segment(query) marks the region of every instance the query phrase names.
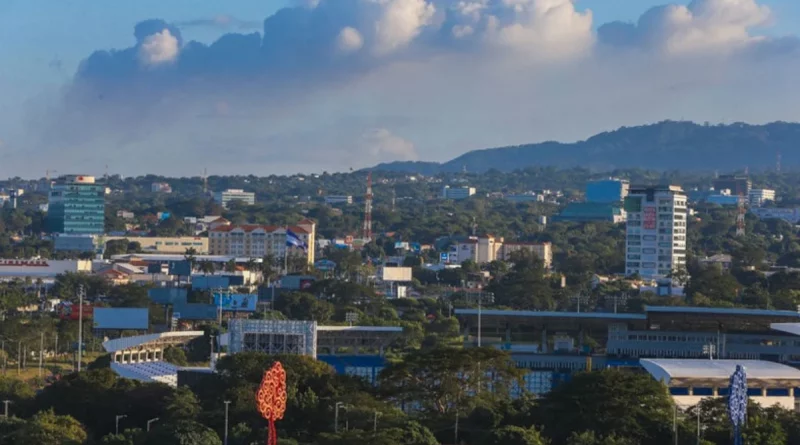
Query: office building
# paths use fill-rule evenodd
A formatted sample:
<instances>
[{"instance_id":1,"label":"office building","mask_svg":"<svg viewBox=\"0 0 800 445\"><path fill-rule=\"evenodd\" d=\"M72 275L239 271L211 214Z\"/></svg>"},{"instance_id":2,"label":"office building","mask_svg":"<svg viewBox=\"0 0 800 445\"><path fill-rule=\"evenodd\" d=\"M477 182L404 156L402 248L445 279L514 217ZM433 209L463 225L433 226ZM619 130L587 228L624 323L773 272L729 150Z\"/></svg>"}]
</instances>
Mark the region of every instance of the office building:
<instances>
[{"instance_id":1,"label":"office building","mask_svg":"<svg viewBox=\"0 0 800 445\"><path fill-rule=\"evenodd\" d=\"M775 190L767 189L751 189L748 197L749 199L749 205L752 207L760 207L768 201L774 202L776 199L776 194Z\"/></svg>"},{"instance_id":2,"label":"office building","mask_svg":"<svg viewBox=\"0 0 800 445\"><path fill-rule=\"evenodd\" d=\"M444 186L442 192L442 198L445 199L459 200L468 198L476 193L476 188L467 186L463 187L456 187Z\"/></svg>"},{"instance_id":3,"label":"office building","mask_svg":"<svg viewBox=\"0 0 800 445\"><path fill-rule=\"evenodd\" d=\"M618 203L577 202L569 203L559 214L552 217L554 222L579 222L602 221L614 223L618 223L625 222L627 216L622 206Z\"/></svg>"},{"instance_id":4,"label":"office building","mask_svg":"<svg viewBox=\"0 0 800 445\"><path fill-rule=\"evenodd\" d=\"M325 203L329 205L344 204L352 204L353 200L352 196L344 195L329 195L324 198Z\"/></svg>"},{"instance_id":5,"label":"office building","mask_svg":"<svg viewBox=\"0 0 800 445\"><path fill-rule=\"evenodd\" d=\"M255 194L251 192L246 192L240 189L229 189L227 190L215 193L215 201L219 203L224 208L228 208L228 204L232 201L240 201L246 205L255 205Z\"/></svg>"},{"instance_id":6,"label":"office building","mask_svg":"<svg viewBox=\"0 0 800 445\"><path fill-rule=\"evenodd\" d=\"M314 264L315 238L316 222L306 219L291 227L256 225L233 225L219 226L209 230L208 243L210 255L223 255L240 257L259 258L270 256L281 261L285 255L294 256L303 255L307 260L308 264ZM292 247L287 247L287 233L288 229L300 238L307 247L304 249Z\"/></svg>"},{"instance_id":7,"label":"office building","mask_svg":"<svg viewBox=\"0 0 800 445\"><path fill-rule=\"evenodd\" d=\"M586 201L592 203L619 203L628 195L630 187L629 182L623 179L610 178L603 180L589 182L586 187Z\"/></svg>"},{"instance_id":8,"label":"office building","mask_svg":"<svg viewBox=\"0 0 800 445\"><path fill-rule=\"evenodd\" d=\"M744 175L722 175L713 181L713 186L716 191L729 190L731 195L748 197L752 184L752 183L748 177Z\"/></svg>"},{"instance_id":9,"label":"office building","mask_svg":"<svg viewBox=\"0 0 800 445\"><path fill-rule=\"evenodd\" d=\"M471 260L479 264L489 263L496 260L505 261L509 261L514 251L527 250L543 260L545 268L549 268L552 263L552 246L550 242L538 243L512 242L505 242L504 238L488 235L481 237L471 237L452 246L448 258L449 263L461 263L467 260Z\"/></svg>"},{"instance_id":10,"label":"office building","mask_svg":"<svg viewBox=\"0 0 800 445\"><path fill-rule=\"evenodd\" d=\"M106 244L110 241L119 240L125 240L129 243L137 243L142 253L184 254L189 249L194 249L196 255L203 255L208 254L208 237L151 237L129 236L109 236L102 239L103 243Z\"/></svg>"},{"instance_id":11,"label":"office building","mask_svg":"<svg viewBox=\"0 0 800 445\"><path fill-rule=\"evenodd\" d=\"M47 218L47 224L50 232L79 235L103 234L105 225L105 186L97 183L93 176L78 175L62 177L54 184L49 193L49 202Z\"/></svg>"},{"instance_id":12,"label":"office building","mask_svg":"<svg viewBox=\"0 0 800 445\"><path fill-rule=\"evenodd\" d=\"M654 186L650 187L631 187L630 193L624 204L627 213L626 234L626 275L637 274L644 278L656 279L666 277L675 269L686 266L686 252L687 198L680 186Z\"/></svg>"}]
</instances>

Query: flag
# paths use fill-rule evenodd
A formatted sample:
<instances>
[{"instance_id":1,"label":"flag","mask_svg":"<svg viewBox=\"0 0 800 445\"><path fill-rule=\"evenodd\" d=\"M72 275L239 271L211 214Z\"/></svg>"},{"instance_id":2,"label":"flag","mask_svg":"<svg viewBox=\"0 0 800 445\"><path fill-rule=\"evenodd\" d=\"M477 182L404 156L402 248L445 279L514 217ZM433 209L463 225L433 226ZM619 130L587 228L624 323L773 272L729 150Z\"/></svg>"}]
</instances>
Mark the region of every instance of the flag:
<instances>
[{"instance_id":1,"label":"flag","mask_svg":"<svg viewBox=\"0 0 800 445\"><path fill-rule=\"evenodd\" d=\"M297 247L301 248L305 250L307 246L299 236L290 230L287 229L286 236L286 247Z\"/></svg>"}]
</instances>

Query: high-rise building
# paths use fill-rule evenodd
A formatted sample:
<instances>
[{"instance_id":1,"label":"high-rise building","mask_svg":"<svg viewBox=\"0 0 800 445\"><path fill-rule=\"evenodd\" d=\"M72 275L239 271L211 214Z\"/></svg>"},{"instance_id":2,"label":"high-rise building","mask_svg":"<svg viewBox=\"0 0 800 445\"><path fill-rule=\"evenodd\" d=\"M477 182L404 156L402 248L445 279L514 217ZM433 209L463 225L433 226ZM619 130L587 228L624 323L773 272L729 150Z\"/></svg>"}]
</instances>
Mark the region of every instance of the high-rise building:
<instances>
[{"instance_id":1,"label":"high-rise building","mask_svg":"<svg viewBox=\"0 0 800 445\"><path fill-rule=\"evenodd\" d=\"M219 203L224 208L228 208L229 203L232 201L240 201L244 204L249 205L255 205L255 194L251 192L246 192L240 189L229 189L224 191L218 192L214 194L215 201Z\"/></svg>"},{"instance_id":2,"label":"high-rise building","mask_svg":"<svg viewBox=\"0 0 800 445\"><path fill-rule=\"evenodd\" d=\"M309 264L313 264L315 257L315 233L316 223L310 219L305 219L290 227L257 225L221 225L209 230L208 239L208 247L210 255L224 255L251 258L262 258L266 256L271 256L280 261L285 255L292 256L304 256ZM305 245L305 248L287 247L287 231L290 231L299 237Z\"/></svg>"},{"instance_id":3,"label":"high-rise building","mask_svg":"<svg viewBox=\"0 0 800 445\"><path fill-rule=\"evenodd\" d=\"M760 207L769 200L774 202L776 198L776 194L775 190L767 189L751 189L748 197L749 205L752 207Z\"/></svg>"},{"instance_id":4,"label":"high-rise building","mask_svg":"<svg viewBox=\"0 0 800 445\"><path fill-rule=\"evenodd\" d=\"M594 203L619 203L628 195L630 187L629 182L623 179L610 178L603 180L589 182L586 187L586 201Z\"/></svg>"},{"instance_id":5,"label":"high-rise building","mask_svg":"<svg viewBox=\"0 0 800 445\"><path fill-rule=\"evenodd\" d=\"M740 196L748 197L752 184L748 176L742 175L722 175L713 181L713 186L716 191L730 190L730 195L737 196L742 195Z\"/></svg>"},{"instance_id":6,"label":"high-rise building","mask_svg":"<svg viewBox=\"0 0 800 445\"><path fill-rule=\"evenodd\" d=\"M106 186L96 183L94 176L81 175L60 177L52 187L49 193L49 201L47 219L47 224L50 231L54 233L82 235L104 234L105 222L105 200Z\"/></svg>"},{"instance_id":7,"label":"high-rise building","mask_svg":"<svg viewBox=\"0 0 800 445\"><path fill-rule=\"evenodd\" d=\"M624 204L627 214L626 237L626 275L637 274L644 278L655 279L667 277L673 270L685 267L686 255L687 198L680 186L653 186L651 187L632 187Z\"/></svg>"}]
</instances>

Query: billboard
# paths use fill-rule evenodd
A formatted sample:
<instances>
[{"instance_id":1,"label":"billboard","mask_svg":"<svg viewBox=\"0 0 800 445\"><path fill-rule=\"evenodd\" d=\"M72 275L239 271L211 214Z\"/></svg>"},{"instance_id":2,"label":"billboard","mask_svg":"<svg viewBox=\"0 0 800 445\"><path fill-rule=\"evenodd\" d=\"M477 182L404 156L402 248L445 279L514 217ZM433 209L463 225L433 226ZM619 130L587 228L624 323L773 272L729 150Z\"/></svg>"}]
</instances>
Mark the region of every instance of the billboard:
<instances>
[{"instance_id":1,"label":"billboard","mask_svg":"<svg viewBox=\"0 0 800 445\"><path fill-rule=\"evenodd\" d=\"M57 311L58 317L62 320L71 320L75 321L79 320L79 316L78 305L66 302L67 303L62 303L57 306ZM91 319L93 315L93 306L84 304L83 309L83 320Z\"/></svg>"},{"instance_id":2,"label":"billboard","mask_svg":"<svg viewBox=\"0 0 800 445\"><path fill-rule=\"evenodd\" d=\"M254 312L256 309L256 305L258 298L258 296L254 294L229 294L213 293L214 305L217 308L221 307L223 311L245 312Z\"/></svg>"},{"instance_id":3,"label":"billboard","mask_svg":"<svg viewBox=\"0 0 800 445\"><path fill-rule=\"evenodd\" d=\"M654 230L656 227L656 211L655 207L644 207L643 225L643 229L650 230Z\"/></svg>"},{"instance_id":4,"label":"billboard","mask_svg":"<svg viewBox=\"0 0 800 445\"><path fill-rule=\"evenodd\" d=\"M149 308L96 308L94 311L94 329L133 330L147 330L149 327Z\"/></svg>"},{"instance_id":5,"label":"billboard","mask_svg":"<svg viewBox=\"0 0 800 445\"><path fill-rule=\"evenodd\" d=\"M199 289L214 289L227 288L231 285L230 278L226 276L217 276L213 275L209 276L200 275L192 276L192 288L196 290Z\"/></svg>"},{"instance_id":6,"label":"billboard","mask_svg":"<svg viewBox=\"0 0 800 445\"><path fill-rule=\"evenodd\" d=\"M174 305L178 303L186 303L188 291L184 288L154 288L148 290L148 296L154 303L161 304L169 304Z\"/></svg>"},{"instance_id":7,"label":"billboard","mask_svg":"<svg viewBox=\"0 0 800 445\"><path fill-rule=\"evenodd\" d=\"M169 263L169 270L168 275L186 276L191 276L191 264L187 261L174 261Z\"/></svg>"},{"instance_id":8,"label":"billboard","mask_svg":"<svg viewBox=\"0 0 800 445\"><path fill-rule=\"evenodd\" d=\"M382 270L381 279L384 281L412 281L412 268L408 267L383 267Z\"/></svg>"}]
</instances>

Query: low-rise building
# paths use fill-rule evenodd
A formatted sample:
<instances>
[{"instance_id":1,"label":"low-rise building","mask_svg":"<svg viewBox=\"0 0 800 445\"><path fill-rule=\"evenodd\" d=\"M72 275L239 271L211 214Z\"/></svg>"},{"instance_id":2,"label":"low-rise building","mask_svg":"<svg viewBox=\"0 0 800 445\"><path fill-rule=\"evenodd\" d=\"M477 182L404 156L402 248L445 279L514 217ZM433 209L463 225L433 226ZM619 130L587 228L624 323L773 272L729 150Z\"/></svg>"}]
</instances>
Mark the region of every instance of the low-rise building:
<instances>
[{"instance_id":1,"label":"low-rise building","mask_svg":"<svg viewBox=\"0 0 800 445\"><path fill-rule=\"evenodd\" d=\"M194 249L197 254L209 254L208 237L160 237L120 236L110 236L102 238L104 244L114 240L126 240L131 243L138 243L141 247L142 253L149 253L180 254L184 253L189 249Z\"/></svg>"},{"instance_id":2,"label":"low-rise building","mask_svg":"<svg viewBox=\"0 0 800 445\"><path fill-rule=\"evenodd\" d=\"M457 243L452 246L448 258L448 262L453 263L461 263L468 260L471 260L479 264L485 264L496 260L505 261L509 261L512 257L513 252L526 250L534 254L542 260L545 268L550 268L552 261L552 246L550 242L540 243L514 242L505 242L504 238L489 235L482 237L471 237L468 239Z\"/></svg>"},{"instance_id":3,"label":"low-rise building","mask_svg":"<svg viewBox=\"0 0 800 445\"><path fill-rule=\"evenodd\" d=\"M772 208L757 207L749 209L751 210L749 211L760 219L780 219L788 222L792 224L797 224L800 220L800 208Z\"/></svg>"},{"instance_id":4,"label":"low-rise building","mask_svg":"<svg viewBox=\"0 0 800 445\"><path fill-rule=\"evenodd\" d=\"M461 187L456 187L444 186L442 192L442 198L445 199L459 200L468 198L476 193L476 188L467 186Z\"/></svg>"},{"instance_id":5,"label":"low-rise building","mask_svg":"<svg viewBox=\"0 0 800 445\"><path fill-rule=\"evenodd\" d=\"M219 203L224 208L228 208L229 203L232 201L239 201L246 205L255 205L255 194L251 192L246 192L241 189L229 189L227 190L215 193L215 201Z\"/></svg>"},{"instance_id":6,"label":"low-rise building","mask_svg":"<svg viewBox=\"0 0 800 445\"><path fill-rule=\"evenodd\" d=\"M329 195L324 198L325 203L329 205L344 204L348 205L353 203L353 197L349 195Z\"/></svg>"},{"instance_id":7,"label":"low-rise building","mask_svg":"<svg viewBox=\"0 0 800 445\"><path fill-rule=\"evenodd\" d=\"M39 279L46 280L53 280L59 275L67 273L88 273L92 272L92 260L54 260L32 259L0 259L0 280L23 279L29 278L33 280Z\"/></svg>"},{"instance_id":8,"label":"low-rise building","mask_svg":"<svg viewBox=\"0 0 800 445\"><path fill-rule=\"evenodd\" d=\"M151 192L156 193L169 193L173 192L171 187L168 183L162 182L155 182L151 184Z\"/></svg>"},{"instance_id":9,"label":"low-rise building","mask_svg":"<svg viewBox=\"0 0 800 445\"><path fill-rule=\"evenodd\" d=\"M316 223L308 219L304 219L293 226L239 225L220 226L209 231L209 251L211 255L227 255L240 257L261 258L269 255L281 260L286 255L295 256L299 255L304 256L309 264L313 264L315 255L315 233ZM290 231L300 238L306 247L287 247L287 238Z\"/></svg>"}]
</instances>

